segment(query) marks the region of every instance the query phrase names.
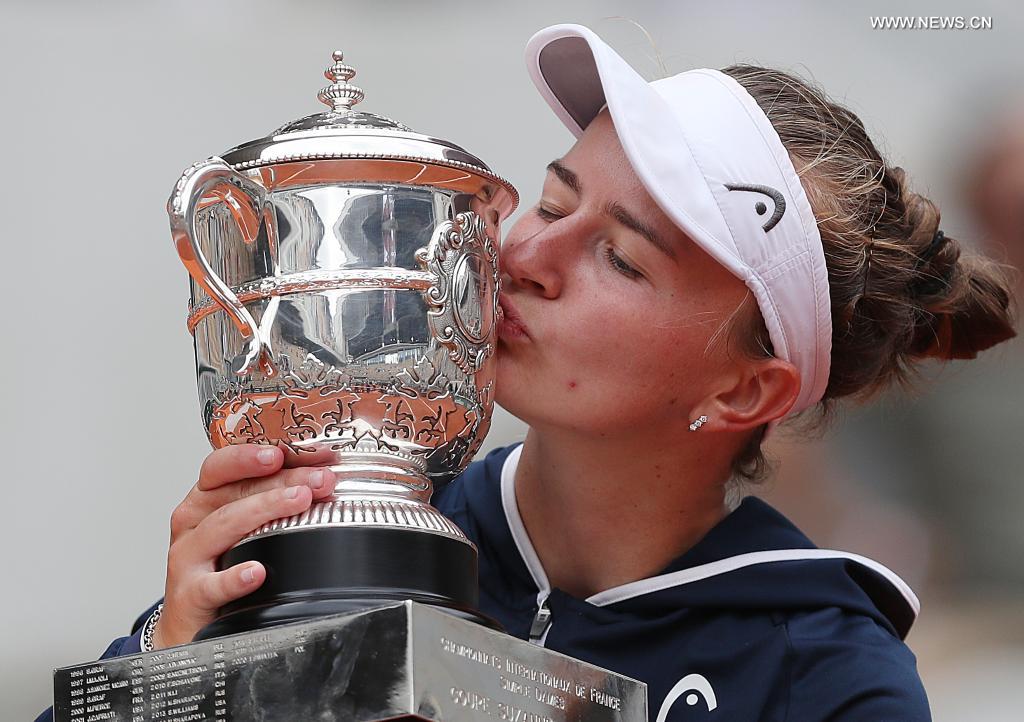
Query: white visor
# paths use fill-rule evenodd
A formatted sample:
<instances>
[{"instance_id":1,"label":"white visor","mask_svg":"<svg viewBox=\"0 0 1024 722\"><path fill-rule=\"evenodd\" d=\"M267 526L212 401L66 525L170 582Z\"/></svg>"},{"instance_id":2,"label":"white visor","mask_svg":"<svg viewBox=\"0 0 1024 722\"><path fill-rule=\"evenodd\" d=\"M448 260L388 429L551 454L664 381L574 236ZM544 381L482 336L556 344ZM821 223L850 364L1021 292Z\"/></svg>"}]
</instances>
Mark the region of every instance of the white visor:
<instances>
[{"instance_id":1,"label":"white visor","mask_svg":"<svg viewBox=\"0 0 1024 722\"><path fill-rule=\"evenodd\" d=\"M580 25L565 24L548 27L535 34L526 45L526 58L530 75L543 97L577 138L607 103L619 139L632 167L655 202L686 235L744 282L756 298L778 358L791 362L800 373L801 387L790 415L812 406L822 398L828 382L832 331L828 280L822 244L814 215L788 153L762 109L737 81L714 69L697 69L648 83L592 31Z\"/></svg>"}]
</instances>

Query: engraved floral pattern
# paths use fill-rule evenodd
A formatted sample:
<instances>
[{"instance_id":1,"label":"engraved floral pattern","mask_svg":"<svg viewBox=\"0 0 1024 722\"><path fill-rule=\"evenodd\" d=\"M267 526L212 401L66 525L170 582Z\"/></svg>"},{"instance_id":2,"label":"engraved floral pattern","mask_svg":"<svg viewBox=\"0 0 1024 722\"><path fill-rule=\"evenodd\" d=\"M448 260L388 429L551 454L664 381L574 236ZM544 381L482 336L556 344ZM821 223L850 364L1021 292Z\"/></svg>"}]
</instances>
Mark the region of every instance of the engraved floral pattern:
<instances>
[{"instance_id":1,"label":"engraved floral pattern","mask_svg":"<svg viewBox=\"0 0 1024 722\"><path fill-rule=\"evenodd\" d=\"M490 384L478 400L475 387L461 388L438 370L428 355L420 356L412 367L400 371L391 382L373 382L359 379L309 356L300 368L291 368L287 356L280 358L280 387L274 390L259 389L246 382L231 382L221 391L211 413L209 431L214 446L242 443L281 444L296 454L310 454L319 450L377 452L396 455L426 469L425 456L441 452L445 461L461 466L459 457L470 448L480 430L481 420L489 416Z\"/></svg>"}]
</instances>

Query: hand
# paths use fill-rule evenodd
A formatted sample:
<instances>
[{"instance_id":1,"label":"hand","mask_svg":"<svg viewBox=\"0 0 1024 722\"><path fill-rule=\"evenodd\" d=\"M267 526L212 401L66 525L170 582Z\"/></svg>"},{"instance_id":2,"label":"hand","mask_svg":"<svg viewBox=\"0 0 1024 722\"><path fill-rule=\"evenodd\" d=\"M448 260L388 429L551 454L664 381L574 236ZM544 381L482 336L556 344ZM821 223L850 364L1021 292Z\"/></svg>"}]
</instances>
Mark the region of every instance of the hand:
<instances>
[{"instance_id":1,"label":"hand","mask_svg":"<svg viewBox=\"0 0 1024 722\"><path fill-rule=\"evenodd\" d=\"M257 589L266 578L266 569L257 561L241 563L222 571L216 571L217 558L251 532L267 522L303 512L316 500L328 498L334 490L336 476L330 469L319 467L283 468L284 454L278 447L265 445L242 444L227 446L209 453L202 465L198 481L172 513L163 611L154 629L153 640L154 649L190 642L199 630L214 620L220 607Z\"/></svg>"}]
</instances>

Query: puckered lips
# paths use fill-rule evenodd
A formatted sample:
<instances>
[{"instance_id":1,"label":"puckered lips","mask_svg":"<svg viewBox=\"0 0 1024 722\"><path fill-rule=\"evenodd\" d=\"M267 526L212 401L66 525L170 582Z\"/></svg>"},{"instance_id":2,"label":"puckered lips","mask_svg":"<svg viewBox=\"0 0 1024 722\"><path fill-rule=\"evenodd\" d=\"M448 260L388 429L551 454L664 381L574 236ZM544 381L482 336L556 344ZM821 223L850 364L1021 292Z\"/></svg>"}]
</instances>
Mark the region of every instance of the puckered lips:
<instances>
[{"instance_id":1,"label":"puckered lips","mask_svg":"<svg viewBox=\"0 0 1024 722\"><path fill-rule=\"evenodd\" d=\"M501 315L498 326L498 333L500 338L504 340L529 339L530 337L528 329L509 298L504 292L499 297L499 306L501 311Z\"/></svg>"}]
</instances>

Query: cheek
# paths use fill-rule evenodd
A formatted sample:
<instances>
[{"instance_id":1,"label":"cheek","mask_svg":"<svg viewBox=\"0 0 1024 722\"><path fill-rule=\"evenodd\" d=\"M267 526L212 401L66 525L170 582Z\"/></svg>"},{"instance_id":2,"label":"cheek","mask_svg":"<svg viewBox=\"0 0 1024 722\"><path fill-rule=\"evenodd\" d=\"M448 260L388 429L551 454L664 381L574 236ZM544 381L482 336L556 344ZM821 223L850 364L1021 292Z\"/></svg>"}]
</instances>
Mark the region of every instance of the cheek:
<instances>
[{"instance_id":1,"label":"cheek","mask_svg":"<svg viewBox=\"0 0 1024 722\"><path fill-rule=\"evenodd\" d=\"M651 322L621 307L605 309L596 319L584 314L576 316L575 322L562 327L555 343L548 343L533 356L510 352L506 357L499 346L496 401L509 412L532 425L550 424L598 433L620 432L624 428L645 429L677 422L689 406L696 402L705 383L708 368L700 366L705 339L695 341L693 328L658 328L659 321Z\"/></svg>"},{"instance_id":2,"label":"cheek","mask_svg":"<svg viewBox=\"0 0 1024 722\"><path fill-rule=\"evenodd\" d=\"M566 360L560 366L559 385L567 392L621 399L632 398L636 404L662 395L675 396L673 390L686 380L690 384L703 375L699 366L708 335L699 324L683 321L669 321L647 313L637 313L635 309L624 304L603 310L588 318L582 318L571 334L566 334L561 348Z\"/></svg>"},{"instance_id":3,"label":"cheek","mask_svg":"<svg viewBox=\"0 0 1024 722\"><path fill-rule=\"evenodd\" d=\"M689 279L685 286L643 303L636 303L625 309L623 322L618 325L623 331L623 342L638 371L649 373L654 379L684 381L689 385L705 385L729 363L728 344L730 321L744 302L746 290L742 283L730 276L721 281L716 274L720 267L714 267L706 274L697 274Z\"/></svg>"}]
</instances>

